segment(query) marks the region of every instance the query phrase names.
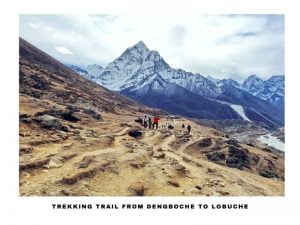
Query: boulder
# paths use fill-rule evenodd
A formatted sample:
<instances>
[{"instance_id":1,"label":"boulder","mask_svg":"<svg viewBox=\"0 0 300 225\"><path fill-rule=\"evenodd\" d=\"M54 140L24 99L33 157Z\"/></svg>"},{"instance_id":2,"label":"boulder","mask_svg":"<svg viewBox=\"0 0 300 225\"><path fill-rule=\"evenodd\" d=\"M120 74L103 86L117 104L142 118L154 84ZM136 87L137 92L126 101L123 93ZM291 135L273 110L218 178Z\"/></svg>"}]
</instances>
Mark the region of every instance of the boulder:
<instances>
[{"instance_id":1,"label":"boulder","mask_svg":"<svg viewBox=\"0 0 300 225\"><path fill-rule=\"evenodd\" d=\"M97 120L102 120L102 116L98 113L92 109L84 109L83 112L84 113L88 115Z\"/></svg>"},{"instance_id":2,"label":"boulder","mask_svg":"<svg viewBox=\"0 0 300 225\"><path fill-rule=\"evenodd\" d=\"M81 121L79 120L81 119L72 114L75 112L71 110L65 110L50 109L52 110L47 110L40 112L39 112L34 115L37 117L45 115L49 115L57 118L61 118L68 121L73 122Z\"/></svg>"},{"instance_id":3,"label":"boulder","mask_svg":"<svg viewBox=\"0 0 300 225\"><path fill-rule=\"evenodd\" d=\"M80 163L79 162L78 168L87 168L94 160L93 161L93 156L85 156Z\"/></svg>"},{"instance_id":4,"label":"boulder","mask_svg":"<svg viewBox=\"0 0 300 225\"><path fill-rule=\"evenodd\" d=\"M62 125L59 119L53 116L47 115L41 115L43 116L38 116L36 119L37 123L38 121L42 127L48 129L61 129L62 127Z\"/></svg>"},{"instance_id":5,"label":"boulder","mask_svg":"<svg viewBox=\"0 0 300 225\"><path fill-rule=\"evenodd\" d=\"M67 111L62 111L61 114L61 118L68 121L72 122L76 122L81 120L77 117L73 115L73 111L69 111L69 110Z\"/></svg>"},{"instance_id":6,"label":"boulder","mask_svg":"<svg viewBox=\"0 0 300 225\"><path fill-rule=\"evenodd\" d=\"M141 131L134 129L133 130L129 130L128 133L129 136L137 138L141 137L143 133Z\"/></svg>"},{"instance_id":7,"label":"boulder","mask_svg":"<svg viewBox=\"0 0 300 225\"><path fill-rule=\"evenodd\" d=\"M62 167L65 161L65 159L63 157L55 156L51 158L48 164L49 165L44 166L49 169L53 168L57 168Z\"/></svg>"},{"instance_id":8,"label":"boulder","mask_svg":"<svg viewBox=\"0 0 300 225\"><path fill-rule=\"evenodd\" d=\"M174 165L174 169L179 172L185 174L187 171L186 167L185 167L182 165L178 163L179 164Z\"/></svg>"}]
</instances>

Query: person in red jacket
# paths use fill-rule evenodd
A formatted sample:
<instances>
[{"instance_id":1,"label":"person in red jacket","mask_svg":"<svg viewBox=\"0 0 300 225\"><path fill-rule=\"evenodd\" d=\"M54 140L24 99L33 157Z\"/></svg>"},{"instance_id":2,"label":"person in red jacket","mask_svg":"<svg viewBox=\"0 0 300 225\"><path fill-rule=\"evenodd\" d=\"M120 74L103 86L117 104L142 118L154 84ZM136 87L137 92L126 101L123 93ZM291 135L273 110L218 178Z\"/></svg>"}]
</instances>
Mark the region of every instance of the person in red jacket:
<instances>
[{"instance_id":1,"label":"person in red jacket","mask_svg":"<svg viewBox=\"0 0 300 225\"><path fill-rule=\"evenodd\" d=\"M156 125L156 129L158 129L158 123L160 119L158 116L155 116L153 120L153 129Z\"/></svg>"}]
</instances>

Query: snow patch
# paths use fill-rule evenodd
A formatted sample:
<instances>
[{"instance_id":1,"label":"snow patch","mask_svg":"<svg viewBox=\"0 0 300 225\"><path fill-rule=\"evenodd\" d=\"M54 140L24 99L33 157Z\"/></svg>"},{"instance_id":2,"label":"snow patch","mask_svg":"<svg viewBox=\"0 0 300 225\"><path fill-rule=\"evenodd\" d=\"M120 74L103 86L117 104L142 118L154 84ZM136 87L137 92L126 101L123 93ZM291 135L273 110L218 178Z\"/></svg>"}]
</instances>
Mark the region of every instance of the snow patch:
<instances>
[{"instance_id":1,"label":"snow patch","mask_svg":"<svg viewBox=\"0 0 300 225\"><path fill-rule=\"evenodd\" d=\"M283 142L279 139L278 138L271 135L272 134L269 134L261 136L256 140L258 140L263 143L268 145L269 146L273 147L281 151L284 151L284 146L285 146L284 142Z\"/></svg>"},{"instance_id":2,"label":"snow patch","mask_svg":"<svg viewBox=\"0 0 300 225\"><path fill-rule=\"evenodd\" d=\"M234 110L245 120L251 122L251 121L246 115L242 106L241 105L229 104L233 110Z\"/></svg>"},{"instance_id":3,"label":"snow patch","mask_svg":"<svg viewBox=\"0 0 300 225\"><path fill-rule=\"evenodd\" d=\"M160 83L159 83L155 80L152 86L153 89L161 89L161 87Z\"/></svg>"}]
</instances>

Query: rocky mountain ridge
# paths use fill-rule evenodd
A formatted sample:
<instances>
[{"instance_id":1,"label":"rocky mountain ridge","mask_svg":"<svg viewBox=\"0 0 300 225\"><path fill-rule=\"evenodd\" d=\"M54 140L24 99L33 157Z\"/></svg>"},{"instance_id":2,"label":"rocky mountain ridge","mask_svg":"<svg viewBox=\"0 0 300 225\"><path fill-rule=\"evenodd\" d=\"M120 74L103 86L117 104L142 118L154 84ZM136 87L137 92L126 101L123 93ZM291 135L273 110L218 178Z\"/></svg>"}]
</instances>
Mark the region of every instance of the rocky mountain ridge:
<instances>
[{"instance_id":1,"label":"rocky mountain ridge","mask_svg":"<svg viewBox=\"0 0 300 225\"><path fill-rule=\"evenodd\" d=\"M219 104L224 104L223 108L228 108L224 111L235 111L230 108L231 104L239 105L249 118L249 120L264 122L272 126L279 127L284 124L283 105L284 85L275 82L283 83L283 79L278 79L272 78L265 82L254 76L250 76L242 85L232 79L223 80L209 79L199 74L195 74L179 69L174 69L169 66L157 51L149 50L141 40L139 43L127 49L116 59L104 68L100 67L96 77L90 78L85 75L88 78L106 87L111 90L117 91L143 104L147 104L158 108L162 106L168 106L163 108L171 113L177 113L180 115L189 116L193 115L194 118L207 119L241 119L240 112L234 112L209 116L210 112L201 113L197 112L189 113L190 110L182 101L179 107L173 108L175 99L184 99L178 94L168 101L159 102L157 99L163 99L163 96L171 96L166 92L173 90L166 88L160 92L160 96L156 94L156 98L150 102L148 96L154 97L151 88L155 88L160 82L156 79L154 84L149 84L154 81L152 78L154 74L164 80L165 87L167 87L166 83L175 84L186 89L185 94L190 93L189 99L191 100L190 107L196 104L200 108L205 108L205 102L211 102L210 106L212 109L217 108ZM250 95L255 97L248 97L249 102L239 99L239 97ZM205 100L202 105L198 104L204 97L206 101ZM274 82L279 88L275 88ZM170 87L177 87L173 85L168 85ZM227 86L233 86L232 90ZM256 109L251 111L250 107ZM147 88L144 87L147 82ZM236 88L242 91L236 91ZM279 96L279 90L282 91Z\"/></svg>"},{"instance_id":2,"label":"rocky mountain ridge","mask_svg":"<svg viewBox=\"0 0 300 225\"><path fill-rule=\"evenodd\" d=\"M157 51L153 51L148 49L148 47L141 41L135 45L127 49L116 59L105 67L100 66L95 64L88 66L84 69L90 74L88 78L106 87L111 90L119 91L132 86L139 82L149 74L153 73L153 71L158 72L166 81L175 83L197 94L208 97L214 97L220 93L219 87L225 84L229 84L246 92L277 106L283 106L284 102L284 75L275 75L266 80L263 80L256 75L250 75L242 84L232 79L216 79L210 76L205 77L197 73L195 74L179 69L174 69L169 66ZM83 76L87 76L84 72Z\"/></svg>"}]
</instances>

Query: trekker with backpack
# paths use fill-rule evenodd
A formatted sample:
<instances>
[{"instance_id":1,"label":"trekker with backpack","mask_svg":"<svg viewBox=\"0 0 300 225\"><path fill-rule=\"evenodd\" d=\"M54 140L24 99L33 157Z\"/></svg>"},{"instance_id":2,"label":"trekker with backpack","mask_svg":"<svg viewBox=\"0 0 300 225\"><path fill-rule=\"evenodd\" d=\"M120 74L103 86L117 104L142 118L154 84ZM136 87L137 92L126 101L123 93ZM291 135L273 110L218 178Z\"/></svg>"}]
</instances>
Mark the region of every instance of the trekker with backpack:
<instances>
[{"instance_id":1,"label":"trekker with backpack","mask_svg":"<svg viewBox=\"0 0 300 225\"><path fill-rule=\"evenodd\" d=\"M152 120L151 116L148 117L148 121L149 129L153 128L152 127Z\"/></svg>"},{"instance_id":2,"label":"trekker with backpack","mask_svg":"<svg viewBox=\"0 0 300 225\"><path fill-rule=\"evenodd\" d=\"M158 116L155 116L153 122L153 129L155 125L156 127L157 130L158 128L158 124L159 120L160 120Z\"/></svg>"},{"instance_id":3,"label":"trekker with backpack","mask_svg":"<svg viewBox=\"0 0 300 225\"><path fill-rule=\"evenodd\" d=\"M148 121L147 115L145 115L143 120L143 124L144 128L147 128L147 119Z\"/></svg>"},{"instance_id":4,"label":"trekker with backpack","mask_svg":"<svg viewBox=\"0 0 300 225\"><path fill-rule=\"evenodd\" d=\"M188 133L189 134L190 134L191 128L190 124L189 123L187 127Z\"/></svg>"}]
</instances>

